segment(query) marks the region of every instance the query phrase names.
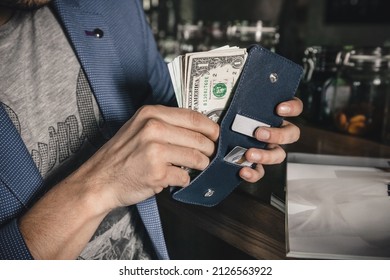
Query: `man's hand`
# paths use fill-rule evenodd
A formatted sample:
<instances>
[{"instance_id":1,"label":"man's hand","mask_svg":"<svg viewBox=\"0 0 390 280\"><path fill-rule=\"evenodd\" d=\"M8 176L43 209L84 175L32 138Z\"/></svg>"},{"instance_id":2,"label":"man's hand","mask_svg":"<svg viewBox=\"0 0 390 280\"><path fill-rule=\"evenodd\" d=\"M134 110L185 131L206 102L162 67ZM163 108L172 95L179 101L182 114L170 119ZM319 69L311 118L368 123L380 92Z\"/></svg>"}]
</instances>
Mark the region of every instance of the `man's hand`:
<instances>
[{"instance_id":1,"label":"man's hand","mask_svg":"<svg viewBox=\"0 0 390 280\"><path fill-rule=\"evenodd\" d=\"M257 181L264 176L264 170L262 165L275 164L281 163L286 158L286 153L280 145L285 144L290 144L295 142L299 139L300 131L298 127L288 121L284 120L280 128L259 127L255 132L256 139L260 141L269 143L268 149L258 149L252 148L247 150L245 156L248 161L258 164L255 169L244 167L240 170L240 176L245 180L252 183ZM296 98L279 104L276 109L277 114L283 117L291 117L298 116L302 111L303 105L300 99Z\"/></svg>"},{"instance_id":2,"label":"man's hand","mask_svg":"<svg viewBox=\"0 0 390 280\"><path fill-rule=\"evenodd\" d=\"M75 259L88 242L102 220L111 210L117 207L135 204L148 198L170 185L179 186L186 186L189 182L188 172L180 166L201 170L207 167L211 157L215 150L215 143L219 135L219 126L205 116L197 112L186 109L172 108L160 106L144 106L118 131L118 133L111 139L84 164L77 170L43 196L20 220L20 229L27 245L35 259Z\"/></svg>"},{"instance_id":3,"label":"man's hand","mask_svg":"<svg viewBox=\"0 0 390 280\"><path fill-rule=\"evenodd\" d=\"M92 157L76 171L44 195L19 221L22 234L33 257L39 259L75 259L85 246L100 223L109 211L117 207L135 204L148 198L170 185L185 187L190 182L188 172L181 167L203 170L207 167L215 150L215 144L219 135L219 126L202 114L186 109L157 106L145 106L138 111L118 132L113 138L109 141ZM256 149L249 149L246 154L247 160L258 163L256 169L244 167L240 171L240 176L250 182L255 182L263 176L262 164L272 164L281 162L286 155L279 145L295 142L299 137L299 128L285 120L281 128L259 128L255 133L258 140L270 143L268 150ZM278 114L286 117L299 115L302 110L302 103L298 98L278 105L277 110Z\"/></svg>"},{"instance_id":4,"label":"man's hand","mask_svg":"<svg viewBox=\"0 0 390 280\"><path fill-rule=\"evenodd\" d=\"M81 174L86 181L83 185L91 185L101 193L105 194L101 202L107 209L135 204L152 196L168 186L185 186L189 184L190 177L187 171L180 167L202 170L207 167L215 150L215 142L219 135L219 126L202 114L188 109L172 108L161 106L145 106L140 109L118 132L113 138L102 147L84 166Z\"/></svg>"}]
</instances>

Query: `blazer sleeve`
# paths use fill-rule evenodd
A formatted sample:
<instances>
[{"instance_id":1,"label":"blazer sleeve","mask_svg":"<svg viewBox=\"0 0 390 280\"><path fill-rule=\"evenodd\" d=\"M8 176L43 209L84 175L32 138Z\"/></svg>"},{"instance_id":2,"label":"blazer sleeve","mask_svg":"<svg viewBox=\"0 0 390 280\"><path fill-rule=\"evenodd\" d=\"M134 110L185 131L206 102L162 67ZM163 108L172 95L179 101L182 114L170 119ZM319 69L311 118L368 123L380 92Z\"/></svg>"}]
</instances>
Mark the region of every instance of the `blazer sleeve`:
<instances>
[{"instance_id":1,"label":"blazer sleeve","mask_svg":"<svg viewBox=\"0 0 390 280\"><path fill-rule=\"evenodd\" d=\"M5 260L29 260L33 259L33 258L28 249L20 232L18 225L17 219L13 219L6 224L5 224L0 227L0 259Z\"/></svg>"}]
</instances>

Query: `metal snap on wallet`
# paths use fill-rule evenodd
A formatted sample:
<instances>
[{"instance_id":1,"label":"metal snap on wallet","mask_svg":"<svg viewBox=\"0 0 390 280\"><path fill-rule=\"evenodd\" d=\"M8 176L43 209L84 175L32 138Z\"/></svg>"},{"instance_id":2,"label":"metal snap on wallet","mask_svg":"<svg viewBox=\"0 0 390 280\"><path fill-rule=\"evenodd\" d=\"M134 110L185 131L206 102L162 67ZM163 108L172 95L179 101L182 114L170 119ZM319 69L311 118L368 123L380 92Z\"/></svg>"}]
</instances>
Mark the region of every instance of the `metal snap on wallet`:
<instances>
[{"instance_id":1,"label":"metal snap on wallet","mask_svg":"<svg viewBox=\"0 0 390 280\"><path fill-rule=\"evenodd\" d=\"M220 123L221 128L216 154L207 168L195 176L191 181L190 185L184 188L172 187L171 191L173 199L186 203L207 206L213 206L219 203L233 191L242 181L238 174L239 170L244 166L251 166L252 164L246 161L244 155L245 151L251 147L266 148L267 143L260 142L254 138L254 130L260 126L279 127L284 119L274 113L278 103L292 99L299 84L302 73L302 67L287 59L258 45L253 45L248 50L248 57L239 79L236 84L232 98Z\"/></svg>"}]
</instances>

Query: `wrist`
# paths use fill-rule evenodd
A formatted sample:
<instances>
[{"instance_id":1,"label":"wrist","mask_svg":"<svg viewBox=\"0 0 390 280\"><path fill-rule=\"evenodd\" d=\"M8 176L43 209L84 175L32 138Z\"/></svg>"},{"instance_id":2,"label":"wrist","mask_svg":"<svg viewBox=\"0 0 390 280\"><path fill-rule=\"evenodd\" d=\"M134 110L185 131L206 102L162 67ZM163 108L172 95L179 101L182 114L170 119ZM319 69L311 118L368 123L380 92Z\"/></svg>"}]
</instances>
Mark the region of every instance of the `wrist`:
<instances>
[{"instance_id":1,"label":"wrist","mask_svg":"<svg viewBox=\"0 0 390 280\"><path fill-rule=\"evenodd\" d=\"M35 259L73 259L77 257L88 242L100 223L111 209L104 202L104 195L97 187L93 185L91 180L85 176L81 176L81 173L75 172L54 187L48 192L28 211L19 220L19 227L26 244Z\"/></svg>"},{"instance_id":2,"label":"wrist","mask_svg":"<svg viewBox=\"0 0 390 280\"><path fill-rule=\"evenodd\" d=\"M73 191L76 195L80 205L83 205L83 208L89 212L89 215L97 217L102 216L103 217L116 207L112 202L111 195L108 188L97 178L88 172L84 172L84 170L78 170L67 178L61 183L69 186Z\"/></svg>"}]
</instances>

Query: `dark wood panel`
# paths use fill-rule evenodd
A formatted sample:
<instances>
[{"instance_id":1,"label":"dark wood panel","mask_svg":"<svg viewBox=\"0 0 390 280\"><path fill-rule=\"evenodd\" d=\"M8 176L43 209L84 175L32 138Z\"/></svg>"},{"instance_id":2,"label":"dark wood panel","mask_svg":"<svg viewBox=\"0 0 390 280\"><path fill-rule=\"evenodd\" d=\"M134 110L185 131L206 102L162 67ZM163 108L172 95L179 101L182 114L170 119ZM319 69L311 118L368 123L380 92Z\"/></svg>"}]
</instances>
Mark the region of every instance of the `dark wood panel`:
<instances>
[{"instance_id":1,"label":"dark wood panel","mask_svg":"<svg viewBox=\"0 0 390 280\"><path fill-rule=\"evenodd\" d=\"M260 202L243 193L237 192L232 193L227 199L217 206L210 208L183 204L172 200L167 192L165 192L158 196L158 202L163 213L174 214L179 221L185 221L205 230L212 235L222 240L228 244L257 259L280 259L285 257L284 228L284 214L271 206ZM167 227L176 226L171 223L166 225ZM210 246L207 244L202 244L206 247ZM211 256L214 253L210 252Z\"/></svg>"}]
</instances>

